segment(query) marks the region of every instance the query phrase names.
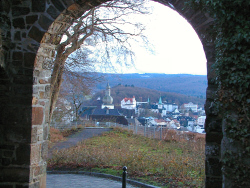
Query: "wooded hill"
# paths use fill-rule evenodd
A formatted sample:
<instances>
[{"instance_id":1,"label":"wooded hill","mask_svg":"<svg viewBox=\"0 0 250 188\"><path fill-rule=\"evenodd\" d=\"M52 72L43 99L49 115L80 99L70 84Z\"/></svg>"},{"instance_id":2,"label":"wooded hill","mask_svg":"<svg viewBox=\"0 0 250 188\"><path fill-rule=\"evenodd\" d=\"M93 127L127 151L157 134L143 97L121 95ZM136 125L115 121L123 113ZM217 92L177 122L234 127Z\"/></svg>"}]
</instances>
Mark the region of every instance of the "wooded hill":
<instances>
[{"instance_id":1,"label":"wooded hill","mask_svg":"<svg viewBox=\"0 0 250 188\"><path fill-rule=\"evenodd\" d=\"M126 97L131 99L134 95L137 102L147 102L149 97L149 99L151 103L158 102L161 95L162 100L171 103L175 103L179 105L183 104L184 103L192 102L197 104L202 107L204 106L205 100L206 99L201 99L196 97L188 96L182 94L167 92L163 92L146 88L138 87L134 86L130 86L120 85L120 84L113 87L111 87L111 96L113 97L115 106L119 106L122 99ZM90 105L97 105L94 103L98 102L95 100L99 97L103 98L105 94L105 90L104 90L97 92L93 97L92 104Z\"/></svg>"},{"instance_id":2,"label":"wooded hill","mask_svg":"<svg viewBox=\"0 0 250 188\"><path fill-rule=\"evenodd\" d=\"M189 96L193 96L201 98L206 98L207 79L207 75L201 75L179 74L164 74L150 73L140 74L136 73L132 74L117 74L101 73L97 73L104 78L102 83L97 84L97 90L104 90L108 81L111 87L118 85L118 84L130 86L132 85L138 87L151 89L156 90L163 92L172 92L182 94Z\"/></svg>"}]
</instances>

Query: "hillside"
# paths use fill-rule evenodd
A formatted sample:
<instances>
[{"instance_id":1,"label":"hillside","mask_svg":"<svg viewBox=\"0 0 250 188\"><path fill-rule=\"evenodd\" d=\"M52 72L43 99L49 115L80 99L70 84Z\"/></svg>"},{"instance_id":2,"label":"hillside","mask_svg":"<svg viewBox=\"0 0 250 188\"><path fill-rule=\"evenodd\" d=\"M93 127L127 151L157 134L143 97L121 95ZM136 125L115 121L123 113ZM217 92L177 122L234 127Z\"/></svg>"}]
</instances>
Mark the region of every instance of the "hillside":
<instances>
[{"instance_id":1,"label":"hillside","mask_svg":"<svg viewBox=\"0 0 250 188\"><path fill-rule=\"evenodd\" d=\"M116 106L120 106L120 102L123 98L127 97L131 98L131 97L135 96L136 100L139 101L147 101L149 97L151 103L155 102L158 102L160 96L162 97L162 101L173 103L180 105L184 103L191 102L198 104L203 107L205 102L205 99L201 99L196 97L188 96L182 94L166 92L162 92L157 90L155 90L139 87L131 86L117 85L111 88L111 95L115 101L113 102ZM95 105L95 100L99 97L103 98L105 94L105 89L101 91L96 93L93 97L92 105Z\"/></svg>"},{"instance_id":2,"label":"hillside","mask_svg":"<svg viewBox=\"0 0 250 188\"><path fill-rule=\"evenodd\" d=\"M206 94L207 82L207 77L204 75L199 75L177 74L160 74L152 73L140 74L136 73L132 74L115 74L101 73L97 73L104 77L103 82L98 84L97 87L98 90L104 90L108 81L111 87L119 84L126 85L133 85L137 87L146 88L156 90L163 92L172 92L182 94L189 96L193 96L201 98L205 98Z\"/></svg>"}]
</instances>

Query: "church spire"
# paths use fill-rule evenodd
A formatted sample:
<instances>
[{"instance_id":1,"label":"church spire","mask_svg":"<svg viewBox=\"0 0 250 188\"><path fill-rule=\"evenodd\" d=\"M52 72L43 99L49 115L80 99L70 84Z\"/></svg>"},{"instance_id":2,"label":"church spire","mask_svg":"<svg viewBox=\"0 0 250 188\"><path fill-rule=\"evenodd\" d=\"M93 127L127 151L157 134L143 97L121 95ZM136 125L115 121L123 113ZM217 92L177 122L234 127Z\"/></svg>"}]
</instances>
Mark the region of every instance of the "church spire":
<instances>
[{"instance_id":1,"label":"church spire","mask_svg":"<svg viewBox=\"0 0 250 188\"><path fill-rule=\"evenodd\" d=\"M162 101L161 96L160 96L158 104L162 104Z\"/></svg>"}]
</instances>

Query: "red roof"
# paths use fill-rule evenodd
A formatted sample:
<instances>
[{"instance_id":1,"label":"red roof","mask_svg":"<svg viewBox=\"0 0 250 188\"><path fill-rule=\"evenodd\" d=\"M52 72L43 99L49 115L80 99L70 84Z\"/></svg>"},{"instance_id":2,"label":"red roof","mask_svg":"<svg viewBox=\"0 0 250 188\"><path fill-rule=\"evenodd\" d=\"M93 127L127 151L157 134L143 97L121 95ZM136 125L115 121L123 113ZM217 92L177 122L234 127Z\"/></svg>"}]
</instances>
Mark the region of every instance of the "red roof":
<instances>
[{"instance_id":1,"label":"red roof","mask_svg":"<svg viewBox=\"0 0 250 188\"><path fill-rule=\"evenodd\" d=\"M129 99L131 103L132 101L133 103L133 100L135 97L131 98L124 98L124 100L126 103Z\"/></svg>"},{"instance_id":2,"label":"red roof","mask_svg":"<svg viewBox=\"0 0 250 188\"><path fill-rule=\"evenodd\" d=\"M159 123L163 122L167 122L165 120L159 119L155 119L155 122Z\"/></svg>"}]
</instances>

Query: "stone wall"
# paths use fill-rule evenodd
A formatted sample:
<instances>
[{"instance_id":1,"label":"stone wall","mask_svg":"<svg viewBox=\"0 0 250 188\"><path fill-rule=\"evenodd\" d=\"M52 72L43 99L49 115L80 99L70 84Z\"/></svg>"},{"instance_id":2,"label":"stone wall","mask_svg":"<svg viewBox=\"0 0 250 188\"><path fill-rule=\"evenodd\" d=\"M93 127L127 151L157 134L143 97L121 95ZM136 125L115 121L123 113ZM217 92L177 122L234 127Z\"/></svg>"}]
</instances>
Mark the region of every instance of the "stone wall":
<instances>
[{"instance_id":1,"label":"stone wall","mask_svg":"<svg viewBox=\"0 0 250 188\"><path fill-rule=\"evenodd\" d=\"M0 13L0 89L1 114L0 125L0 187L46 187L46 165L48 145L49 119L50 85L51 68L53 67L53 58L55 53L56 45L59 43L63 33L69 27L73 20L77 18L85 11L105 1L104 0L1 0ZM214 74L211 68L215 60L215 55L213 39L206 31L213 22L207 13L191 9L184 9L184 5L183 1L177 0L159 0L159 2L174 9L187 19L196 31L200 38L207 58L208 78L207 98L205 107L207 116L206 121L206 187L222 187L222 176L220 158L222 131L221 121L218 117L218 112L213 107L214 94L217 88L212 79Z\"/></svg>"}]
</instances>

